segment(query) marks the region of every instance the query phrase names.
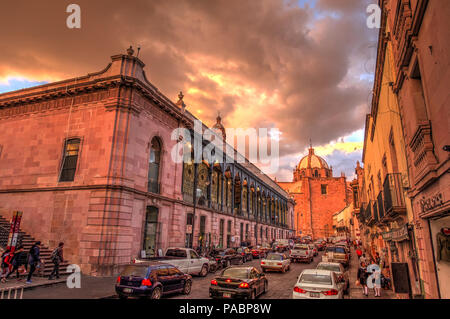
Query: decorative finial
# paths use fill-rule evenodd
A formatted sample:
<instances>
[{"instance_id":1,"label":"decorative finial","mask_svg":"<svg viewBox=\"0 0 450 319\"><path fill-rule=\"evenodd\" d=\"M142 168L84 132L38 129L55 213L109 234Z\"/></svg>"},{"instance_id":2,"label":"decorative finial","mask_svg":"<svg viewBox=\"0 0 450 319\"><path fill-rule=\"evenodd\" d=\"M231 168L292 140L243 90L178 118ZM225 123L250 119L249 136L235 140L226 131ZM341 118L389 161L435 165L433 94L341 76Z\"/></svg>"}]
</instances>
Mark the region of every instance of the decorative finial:
<instances>
[{"instance_id":1,"label":"decorative finial","mask_svg":"<svg viewBox=\"0 0 450 319\"><path fill-rule=\"evenodd\" d=\"M176 104L184 111L186 106L183 100L184 96L181 90L178 95L179 100L178 100Z\"/></svg>"},{"instance_id":2,"label":"decorative finial","mask_svg":"<svg viewBox=\"0 0 450 319\"><path fill-rule=\"evenodd\" d=\"M312 148L312 141L310 137L310 148Z\"/></svg>"},{"instance_id":3,"label":"decorative finial","mask_svg":"<svg viewBox=\"0 0 450 319\"><path fill-rule=\"evenodd\" d=\"M127 54L130 56L132 56L134 53L134 51L131 45L130 46L127 50Z\"/></svg>"},{"instance_id":4,"label":"decorative finial","mask_svg":"<svg viewBox=\"0 0 450 319\"><path fill-rule=\"evenodd\" d=\"M219 122L220 124L221 120L220 111L218 111L218 115L216 119L218 124Z\"/></svg>"}]
</instances>

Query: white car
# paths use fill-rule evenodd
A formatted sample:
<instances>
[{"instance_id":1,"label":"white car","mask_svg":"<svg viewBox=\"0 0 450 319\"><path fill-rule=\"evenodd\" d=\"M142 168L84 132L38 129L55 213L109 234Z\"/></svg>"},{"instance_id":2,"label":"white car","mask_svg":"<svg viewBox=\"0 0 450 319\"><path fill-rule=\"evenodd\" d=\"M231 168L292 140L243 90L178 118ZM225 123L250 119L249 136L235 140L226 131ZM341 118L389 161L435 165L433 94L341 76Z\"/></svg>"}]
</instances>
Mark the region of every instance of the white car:
<instances>
[{"instance_id":1,"label":"white car","mask_svg":"<svg viewBox=\"0 0 450 319\"><path fill-rule=\"evenodd\" d=\"M290 270L290 259L286 254L280 253L269 253L265 258L261 260L261 264L260 264L263 272L266 272L268 270L280 271L284 273L285 272Z\"/></svg>"},{"instance_id":2,"label":"white car","mask_svg":"<svg viewBox=\"0 0 450 319\"><path fill-rule=\"evenodd\" d=\"M344 280L340 280L334 271L326 270L306 269L299 276L293 290L293 299L343 299L344 293Z\"/></svg>"},{"instance_id":3,"label":"white car","mask_svg":"<svg viewBox=\"0 0 450 319\"><path fill-rule=\"evenodd\" d=\"M139 263L151 261L159 261L173 265L178 268L182 272L188 274L195 275L199 275L204 277L208 274L209 270L209 259L199 256L195 250L188 248L175 247L171 247L166 250L165 256L161 257L157 257L137 258L133 260L133 263Z\"/></svg>"},{"instance_id":4,"label":"white car","mask_svg":"<svg viewBox=\"0 0 450 319\"><path fill-rule=\"evenodd\" d=\"M344 289L344 294L348 294L350 286L349 277L349 272L345 270L342 264L341 263L325 262L321 262L317 265L316 269L321 270L327 270L334 271L338 277L338 279L343 278L345 282Z\"/></svg>"}]
</instances>

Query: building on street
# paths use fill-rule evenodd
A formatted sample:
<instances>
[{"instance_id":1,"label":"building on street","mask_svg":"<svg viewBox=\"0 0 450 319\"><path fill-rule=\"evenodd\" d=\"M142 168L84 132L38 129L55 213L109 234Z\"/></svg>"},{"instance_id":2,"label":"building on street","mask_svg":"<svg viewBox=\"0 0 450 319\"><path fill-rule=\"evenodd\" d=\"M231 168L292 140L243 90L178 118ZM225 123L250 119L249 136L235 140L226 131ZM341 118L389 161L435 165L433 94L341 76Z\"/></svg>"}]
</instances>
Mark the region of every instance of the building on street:
<instances>
[{"instance_id":1,"label":"building on street","mask_svg":"<svg viewBox=\"0 0 450 319\"><path fill-rule=\"evenodd\" d=\"M324 159L314 153L314 149L311 145L308 155L302 158L297 166L293 171L293 182L278 182L278 184L290 194L296 201L294 223L296 232L296 236L310 236L315 239L320 238L325 238L333 235L333 214L349 205L352 200L351 189L347 182L344 173L339 177L334 177L332 169Z\"/></svg>"},{"instance_id":2,"label":"building on street","mask_svg":"<svg viewBox=\"0 0 450 319\"><path fill-rule=\"evenodd\" d=\"M223 155L228 161L210 163L204 159L199 163L175 163L170 154L179 141L170 137L176 128L187 128L194 135L193 128L196 118L187 110L181 93L177 103L172 102L147 80L143 62L136 57L131 46L127 53L112 56L110 64L102 71L71 79L7 93L0 95L0 208L2 217L9 219L14 210L23 211L22 229L51 248L61 241L65 242L65 259L81 266L83 273L100 275L113 274L135 257L153 254L170 246L193 247L235 247L244 242L254 244L267 243L276 238L288 238L293 230L293 201L289 194L247 160L241 164L234 160L234 151ZM218 117L215 129L222 133L221 117Z\"/></svg>"}]
</instances>

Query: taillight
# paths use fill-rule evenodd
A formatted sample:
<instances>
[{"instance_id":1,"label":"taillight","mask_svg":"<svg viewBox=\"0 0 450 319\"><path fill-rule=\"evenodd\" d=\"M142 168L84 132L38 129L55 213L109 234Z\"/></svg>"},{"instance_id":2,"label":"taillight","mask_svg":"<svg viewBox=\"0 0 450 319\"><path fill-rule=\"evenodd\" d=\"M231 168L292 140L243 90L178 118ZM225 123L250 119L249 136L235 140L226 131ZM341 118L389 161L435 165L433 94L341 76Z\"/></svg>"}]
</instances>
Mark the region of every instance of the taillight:
<instances>
[{"instance_id":1,"label":"taillight","mask_svg":"<svg viewBox=\"0 0 450 319\"><path fill-rule=\"evenodd\" d=\"M221 258L216 258L216 261L219 261L220 259Z\"/></svg>"},{"instance_id":2,"label":"taillight","mask_svg":"<svg viewBox=\"0 0 450 319\"><path fill-rule=\"evenodd\" d=\"M263 262L262 260L261 264L265 264L264 260Z\"/></svg>"},{"instance_id":3,"label":"taillight","mask_svg":"<svg viewBox=\"0 0 450 319\"><path fill-rule=\"evenodd\" d=\"M217 280L213 279L212 281L211 279L211 285L218 285Z\"/></svg>"},{"instance_id":4,"label":"taillight","mask_svg":"<svg viewBox=\"0 0 450 319\"><path fill-rule=\"evenodd\" d=\"M136 263L136 259L134 258L132 261L133 264Z\"/></svg>"},{"instance_id":5,"label":"taillight","mask_svg":"<svg viewBox=\"0 0 450 319\"><path fill-rule=\"evenodd\" d=\"M281 266L283 264L281 263L277 263L277 265Z\"/></svg>"},{"instance_id":6,"label":"taillight","mask_svg":"<svg viewBox=\"0 0 450 319\"><path fill-rule=\"evenodd\" d=\"M229 283L231 282L231 279L226 279L226 282Z\"/></svg>"},{"instance_id":7,"label":"taillight","mask_svg":"<svg viewBox=\"0 0 450 319\"><path fill-rule=\"evenodd\" d=\"M245 282L244 282L240 284L239 287L240 288L249 288L249 284Z\"/></svg>"},{"instance_id":8,"label":"taillight","mask_svg":"<svg viewBox=\"0 0 450 319\"><path fill-rule=\"evenodd\" d=\"M327 291L323 291L322 293L327 296L336 295L338 294L338 291L334 289Z\"/></svg>"},{"instance_id":9,"label":"taillight","mask_svg":"<svg viewBox=\"0 0 450 319\"><path fill-rule=\"evenodd\" d=\"M302 293L306 293L306 291L298 287L294 287L294 292L300 293L304 294Z\"/></svg>"},{"instance_id":10,"label":"taillight","mask_svg":"<svg viewBox=\"0 0 450 319\"><path fill-rule=\"evenodd\" d=\"M246 253L241 253L242 256L246 255L244 254Z\"/></svg>"},{"instance_id":11,"label":"taillight","mask_svg":"<svg viewBox=\"0 0 450 319\"><path fill-rule=\"evenodd\" d=\"M118 284L120 284L121 278L121 276L118 276L116 282Z\"/></svg>"},{"instance_id":12,"label":"taillight","mask_svg":"<svg viewBox=\"0 0 450 319\"><path fill-rule=\"evenodd\" d=\"M151 286L152 284L150 280L148 279L143 279L141 283L142 286Z\"/></svg>"}]
</instances>

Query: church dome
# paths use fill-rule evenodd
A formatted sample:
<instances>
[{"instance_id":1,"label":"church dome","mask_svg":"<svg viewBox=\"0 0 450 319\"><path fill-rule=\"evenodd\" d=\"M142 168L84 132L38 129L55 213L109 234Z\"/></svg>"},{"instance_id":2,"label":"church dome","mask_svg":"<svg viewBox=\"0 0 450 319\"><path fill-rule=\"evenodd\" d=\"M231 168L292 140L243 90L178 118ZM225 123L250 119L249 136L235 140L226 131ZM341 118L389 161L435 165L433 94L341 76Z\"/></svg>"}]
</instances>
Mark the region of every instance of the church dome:
<instances>
[{"instance_id":1,"label":"church dome","mask_svg":"<svg viewBox=\"0 0 450 319\"><path fill-rule=\"evenodd\" d=\"M311 168L315 168L322 169L322 168L329 169L329 167L326 161L322 158L321 157L314 154L314 150L315 149L311 148L309 150L309 154L301 159L297 167L298 170Z\"/></svg>"}]
</instances>

